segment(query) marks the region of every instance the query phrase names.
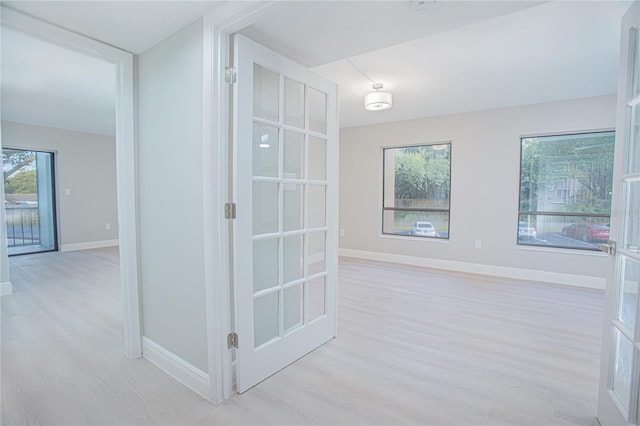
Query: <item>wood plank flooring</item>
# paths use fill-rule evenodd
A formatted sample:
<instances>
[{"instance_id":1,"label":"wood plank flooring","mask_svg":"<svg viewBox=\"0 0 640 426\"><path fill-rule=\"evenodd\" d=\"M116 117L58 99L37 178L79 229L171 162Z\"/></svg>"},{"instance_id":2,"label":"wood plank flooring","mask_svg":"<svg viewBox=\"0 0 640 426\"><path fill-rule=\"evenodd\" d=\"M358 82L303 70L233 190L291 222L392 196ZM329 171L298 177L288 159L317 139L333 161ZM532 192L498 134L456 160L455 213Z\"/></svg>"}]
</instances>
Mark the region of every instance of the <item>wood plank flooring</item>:
<instances>
[{"instance_id":1,"label":"wood plank flooring","mask_svg":"<svg viewBox=\"0 0 640 426\"><path fill-rule=\"evenodd\" d=\"M600 291L450 273L355 259L340 259L339 337L242 395L237 395L217 406L207 402L142 359L130 360L122 357L120 292L116 248L63 253L50 253L10 258L15 294L2 298L1 383L1 420L3 425L41 424L74 425L99 424L122 425L170 424L193 425L235 424L414 425L598 425L595 418L604 294Z\"/></svg>"}]
</instances>

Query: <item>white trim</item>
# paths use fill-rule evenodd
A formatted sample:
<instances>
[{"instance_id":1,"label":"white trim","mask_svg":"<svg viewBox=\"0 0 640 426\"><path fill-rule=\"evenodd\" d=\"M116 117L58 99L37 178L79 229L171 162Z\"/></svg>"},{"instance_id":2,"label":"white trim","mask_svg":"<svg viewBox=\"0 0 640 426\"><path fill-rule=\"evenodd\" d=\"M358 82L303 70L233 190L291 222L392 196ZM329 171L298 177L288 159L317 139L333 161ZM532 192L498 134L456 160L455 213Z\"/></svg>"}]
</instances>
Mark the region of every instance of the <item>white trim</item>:
<instances>
[{"instance_id":1,"label":"white trim","mask_svg":"<svg viewBox=\"0 0 640 426\"><path fill-rule=\"evenodd\" d=\"M4 296L9 295L13 293L13 289L12 284L9 280L9 282L0 283L0 296Z\"/></svg>"},{"instance_id":2,"label":"white trim","mask_svg":"<svg viewBox=\"0 0 640 426\"><path fill-rule=\"evenodd\" d=\"M61 252L77 251L82 250L119 246L119 239L113 239L111 240L107 240L95 241L80 243L61 244L60 249Z\"/></svg>"},{"instance_id":3,"label":"white trim","mask_svg":"<svg viewBox=\"0 0 640 426\"><path fill-rule=\"evenodd\" d=\"M224 73L219 72L226 62L224 53L226 38L215 28L212 15L205 15L203 19L203 137L202 145L203 167L203 207L204 267L206 302L208 353L208 365L211 385L208 399L214 402L220 402L230 397L232 392L229 350L226 345L226 336L231 331L229 306L230 292L229 282L228 239L226 231L228 224L222 214L227 195L227 141L226 134L228 125L225 112L220 110L220 99L228 99L226 93L228 89L224 81Z\"/></svg>"},{"instance_id":4,"label":"white trim","mask_svg":"<svg viewBox=\"0 0 640 426\"><path fill-rule=\"evenodd\" d=\"M209 375L194 366L171 352L160 346L143 335L142 339L143 357L179 382L205 398L208 399L211 392Z\"/></svg>"},{"instance_id":5,"label":"white trim","mask_svg":"<svg viewBox=\"0 0 640 426\"><path fill-rule=\"evenodd\" d=\"M203 165L204 185L203 189L204 217L205 290L206 294L208 354L211 388L208 398L217 403L232 396L236 376L232 361L232 351L227 348L227 334L232 331L231 291L232 279L230 272L230 243L231 239L229 223L222 214L224 203L233 201L229 192L229 132L230 106L229 88L224 79L229 53L228 38L230 34L257 21L262 13L276 2L224 2L203 17Z\"/></svg>"},{"instance_id":6,"label":"white trim","mask_svg":"<svg viewBox=\"0 0 640 426\"><path fill-rule=\"evenodd\" d=\"M51 43L114 64L116 75L116 153L117 187L120 258L121 289L123 305L123 326L124 354L129 357L138 357L142 354L139 291L138 262L136 180L136 152L134 106L134 56L130 53L20 13L14 10L1 6L2 24L30 34Z\"/></svg>"},{"instance_id":7,"label":"white trim","mask_svg":"<svg viewBox=\"0 0 640 426\"><path fill-rule=\"evenodd\" d=\"M526 269L445 260L384 253L340 248L338 253L342 257L349 257L402 264L444 270L482 275L530 281L534 281L603 290L605 289L606 279L597 277Z\"/></svg>"}]
</instances>

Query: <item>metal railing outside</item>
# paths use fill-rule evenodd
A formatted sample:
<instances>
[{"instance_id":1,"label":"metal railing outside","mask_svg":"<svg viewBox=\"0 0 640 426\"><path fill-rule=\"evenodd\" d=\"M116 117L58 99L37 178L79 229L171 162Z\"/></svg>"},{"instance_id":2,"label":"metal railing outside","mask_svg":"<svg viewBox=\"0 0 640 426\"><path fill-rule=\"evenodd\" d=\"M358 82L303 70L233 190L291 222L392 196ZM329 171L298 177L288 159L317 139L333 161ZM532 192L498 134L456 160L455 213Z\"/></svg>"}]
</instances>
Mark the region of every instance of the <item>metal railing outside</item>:
<instances>
[{"instance_id":1,"label":"metal railing outside","mask_svg":"<svg viewBox=\"0 0 640 426\"><path fill-rule=\"evenodd\" d=\"M6 206L5 212L6 214L7 239L8 247L17 247L35 245L40 245L40 232L38 207L10 206Z\"/></svg>"}]
</instances>

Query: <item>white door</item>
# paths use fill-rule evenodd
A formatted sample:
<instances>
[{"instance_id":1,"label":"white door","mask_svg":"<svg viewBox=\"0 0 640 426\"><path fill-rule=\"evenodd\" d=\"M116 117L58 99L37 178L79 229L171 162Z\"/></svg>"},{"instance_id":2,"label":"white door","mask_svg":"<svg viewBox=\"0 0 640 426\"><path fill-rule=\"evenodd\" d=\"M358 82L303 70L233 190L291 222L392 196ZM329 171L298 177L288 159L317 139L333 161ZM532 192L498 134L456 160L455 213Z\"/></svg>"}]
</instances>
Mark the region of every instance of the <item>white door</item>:
<instances>
[{"instance_id":1,"label":"white door","mask_svg":"<svg viewBox=\"0 0 640 426\"><path fill-rule=\"evenodd\" d=\"M638 288L640 284L640 29L640 5L636 1L623 18L621 36L621 51L618 92L618 105L616 135L616 149L611 230L611 235L617 239L617 247L612 241L602 247L611 253L607 290L598 405L598 419L603 426L623 424L638 424L639 419L640 357L640 316Z\"/></svg>"},{"instance_id":2,"label":"white door","mask_svg":"<svg viewBox=\"0 0 640 426\"><path fill-rule=\"evenodd\" d=\"M234 58L238 73L234 91L234 194L237 210L233 228L235 327L238 336L237 365L237 391L241 393L333 338L336 332L338 152L337 86L300 65L240 36L235 36Z\"/></svg>"}]
</instances>

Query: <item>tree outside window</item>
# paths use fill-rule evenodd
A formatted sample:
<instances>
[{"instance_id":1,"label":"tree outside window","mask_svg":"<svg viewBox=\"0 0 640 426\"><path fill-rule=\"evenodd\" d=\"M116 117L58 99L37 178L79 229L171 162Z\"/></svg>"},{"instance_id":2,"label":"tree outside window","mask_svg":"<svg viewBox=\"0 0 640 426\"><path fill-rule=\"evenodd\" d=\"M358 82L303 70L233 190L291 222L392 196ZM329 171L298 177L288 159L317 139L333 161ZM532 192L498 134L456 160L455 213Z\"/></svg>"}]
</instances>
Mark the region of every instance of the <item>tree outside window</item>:
<instances>
[{"instance_id":1,"label":"tree outside window","mask_svg":"<svg viewBox=\"0 0 640 426\"><path fill-rule=\"evenodd\" d=\"M382 234L407 235L420 237L449 238L449 216L451 149L451 143L390 148L383 149L383 195Z\"/></svg>"}]
</instances>

